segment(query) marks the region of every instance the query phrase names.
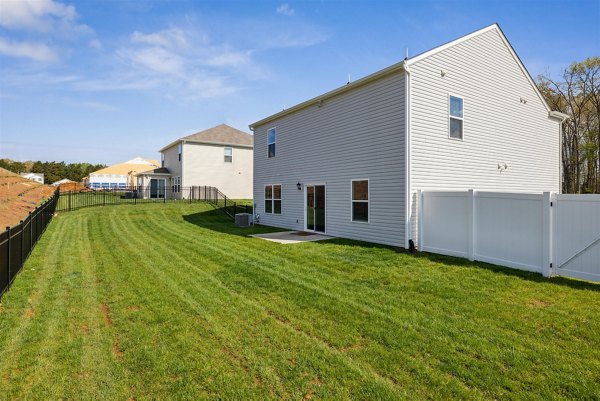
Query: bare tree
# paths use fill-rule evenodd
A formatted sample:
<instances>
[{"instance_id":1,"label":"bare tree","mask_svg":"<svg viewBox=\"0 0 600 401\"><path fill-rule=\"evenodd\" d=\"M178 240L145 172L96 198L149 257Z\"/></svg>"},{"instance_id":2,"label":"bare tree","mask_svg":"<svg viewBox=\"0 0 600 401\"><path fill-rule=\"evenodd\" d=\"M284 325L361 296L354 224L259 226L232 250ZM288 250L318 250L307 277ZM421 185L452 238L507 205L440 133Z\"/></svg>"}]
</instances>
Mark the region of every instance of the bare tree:
<instances>
[{"instance_id":1,"label":"bare tree","mask_svg":"<svg viewBox=\"0 0 600 401\"><path fill-rule=\"evenodd\" d=\"M563 123L563 134L561 146L563 169L563 193L600 193L600 57L591 57L582 62L573 63L570 67L564 70L560 80L555 80L547 76L538 76L538 87L551 108L569 115L570 119Z\"/></svg>"}]
</instances>

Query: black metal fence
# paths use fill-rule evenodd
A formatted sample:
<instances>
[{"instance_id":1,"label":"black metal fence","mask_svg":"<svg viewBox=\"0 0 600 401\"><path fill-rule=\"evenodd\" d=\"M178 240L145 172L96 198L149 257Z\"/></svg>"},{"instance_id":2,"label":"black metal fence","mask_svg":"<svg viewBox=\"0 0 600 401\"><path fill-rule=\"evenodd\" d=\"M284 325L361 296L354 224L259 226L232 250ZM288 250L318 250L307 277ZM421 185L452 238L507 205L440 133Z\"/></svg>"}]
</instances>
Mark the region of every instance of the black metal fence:
<instances>
[{"instance_id":1,"label":"black metal fence","mask_svg":"<svg viewBox=\"0 0 600 401\"><path fill-rule=\"evenodd\" d=\"M35 245L52 219L59 200L59 191L56 189L54 195L34 210L23 220L18 224L12 227L6 227L6 231L0 233L0 298L4 292L8 290L14 279L20 271Z\"/></svg>"},{"instance_id":2,"label":"black metal fence","mask_svg":"<svg viewBox=\"0 0 600 401\"><path fill-rule=\"evenodd\" d=\"M63 212L91 207L113 205L178 202L196 202L201 201L210 203L216 207L222 209L228 215L233 218L236 213L252 213L252 205L242 204L227 197L215 187L207 186L194 186L190 187L170 186L166 187L160 186L148 186L146 187L110 188L102 189L88 189L80 191L73 191L61 192L56 211Z\"/></svg>"}]
</instances>

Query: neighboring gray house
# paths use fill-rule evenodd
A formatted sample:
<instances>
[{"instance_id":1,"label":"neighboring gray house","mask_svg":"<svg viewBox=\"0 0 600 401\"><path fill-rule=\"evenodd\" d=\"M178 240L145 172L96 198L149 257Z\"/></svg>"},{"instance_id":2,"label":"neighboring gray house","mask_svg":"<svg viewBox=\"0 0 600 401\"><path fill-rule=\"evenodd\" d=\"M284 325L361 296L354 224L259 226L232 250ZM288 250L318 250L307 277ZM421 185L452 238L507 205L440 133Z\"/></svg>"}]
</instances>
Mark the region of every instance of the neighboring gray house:
<instances>
[{"instance_id":1,"label":"neighboring gray house","mask_svg":"<svg viewBox=\"0 0 600 401\"><path fill-rule=\"evenodd\" d=\"M161 149L161 167L157 169L143 172L137 174L137 187L150 188L145 197L160 198L167 196L187 198L190 186L212 186L217 188L228 197L234 199L252 199L252 177L253 136L249 134L224 124L217 126L176 140Z\"/></svg>"},{"instance_id":2,"label":"neighboring gray house","mask_svg":"<svg viewBox=\"0 0 600 401\"><path fill-rule=\"evenodd\" d=\"M416 191L422 189L466 189L539 192L560 190L560 123L565 116L550 109L498 25L495 24L406 60L254 123L250 127L254 132L254 200L261 224L299 230L323 232L330 235L404 247L408 247L410 239L416 239Z\"/></svg>"}]
</instances>

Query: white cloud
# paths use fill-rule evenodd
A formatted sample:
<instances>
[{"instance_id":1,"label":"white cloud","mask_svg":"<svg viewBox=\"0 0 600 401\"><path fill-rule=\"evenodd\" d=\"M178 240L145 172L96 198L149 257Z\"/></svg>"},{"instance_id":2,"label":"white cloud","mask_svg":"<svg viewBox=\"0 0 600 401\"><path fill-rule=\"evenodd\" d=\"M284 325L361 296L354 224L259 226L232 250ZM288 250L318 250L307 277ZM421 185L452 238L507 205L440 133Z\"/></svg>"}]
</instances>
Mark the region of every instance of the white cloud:
<instances>
[{"instance_id":1,"label":"white cloud","mask_svg":"<svg viewBox=\"0 0 600 401\"><path fill-rule=\"evenodd\" d=\"M277 6L276 12L283 15L288 16L292 16L295 14L295 10L294 9L290 7L290 5L286 3L287 4L283 4L278 7Z\"/></svg>"},{"instance_id":2,"label":"white cloud","mask_svg":"<svg viewBox=\"0 0 600 401\"><path fill-rule=\"evenodd\" d=\"M76 105L94 110L101 111L112 112L117 111L117 108L111 105L103 103L92 101L78 101L80 102L75 102Z\"/></svg>"},{"instance_id":3,"label":"white cloud","mask_svg":"<svg viewBox=\"0 0 600 401\"><path fill-rule=\"evenodd\" d=\"M174 75L182 74L184 69L184 61L182 57L174 53L159 47L150 47L133 50L124 50L119 52L119 55L125 59L131 61L139 67L158 73Z\"/></svg>"},{"instance_id":4,"label":"white cloud","mask_svg":"<svg viewBox=\"0 0 600 401\"><path fill-rule=\"evenodd\" d=\"M50 62L58 61L58 55L56 51L44 43L34 42L23 42L13 41L0 37L0 53L8 56L22 58L27 58L35 61Z\"/></svg>"},{"instance_id":5,"label":"white cloud","mask_svg":"<svg viewBox=\"0 0 600 401\"><path fill-rule=\"evenodd\" d=\"M94 39L88 42L88 46L95 49L100 50L103 48L101 41L97 39Z\"/></svg>"},{"instance_id":6,"label":"white cloud","mask_svg":"<svg viewBox=\"0 0 600 401\"><path fill-rule=\"evenodd\" d=\"M134 43L143 44L168 48L176 48L174 47L184 48L188 46L188 43L186 34L183 30L176 28L173 28L161 31L154 33L146 34L135 31L131 36L131 42Z\"/></svg>"},{"instance_id":7,"label":"white cloud","mask_svg":"<svg viewBox=\"0 0 600 401\"><path fill-rule=\"evenodd\" d=\"M76 23L77 14L75 9L72 5L68 5L52 0L0 0L1 4L0 21L0 26L9 29L35 31L42 32L61 31L67 33L77 32L80 33L89 33L93 31L86 25Z\"/></svg>"},{"instance_id":8,"label":"white cloud","mask_svg":"<svg viewBox=\"0 0 600 401\"><path fill-rule=\"evenodd\" d=\"M250 56L250 52L245 52L226 51L222 52L218 52L206 60L206 64L211 66L220 67L240 67L249 64L251 60Z\"/></svg>"}]
</instances>

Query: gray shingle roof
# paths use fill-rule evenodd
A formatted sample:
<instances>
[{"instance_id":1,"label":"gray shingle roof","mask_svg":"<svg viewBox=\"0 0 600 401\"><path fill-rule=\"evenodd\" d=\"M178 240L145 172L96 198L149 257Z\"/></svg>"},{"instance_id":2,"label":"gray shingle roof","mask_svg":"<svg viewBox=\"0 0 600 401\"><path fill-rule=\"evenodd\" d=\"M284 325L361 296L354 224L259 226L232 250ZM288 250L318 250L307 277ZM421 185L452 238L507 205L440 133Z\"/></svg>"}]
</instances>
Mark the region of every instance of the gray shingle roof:
<instances>
[{"instance_id":1,"label":"gray shingle roof","mask_svg":"<svg viewBox=\"0 0 600 401\"><path fill-rule=\"evenodd\" d=\"M187 141L207 143L235 145L242 146L253 146L253 136L249 134L224 124L219 124L221 125L181 138L181 140Z\"/></svg>"}]
</instances>

